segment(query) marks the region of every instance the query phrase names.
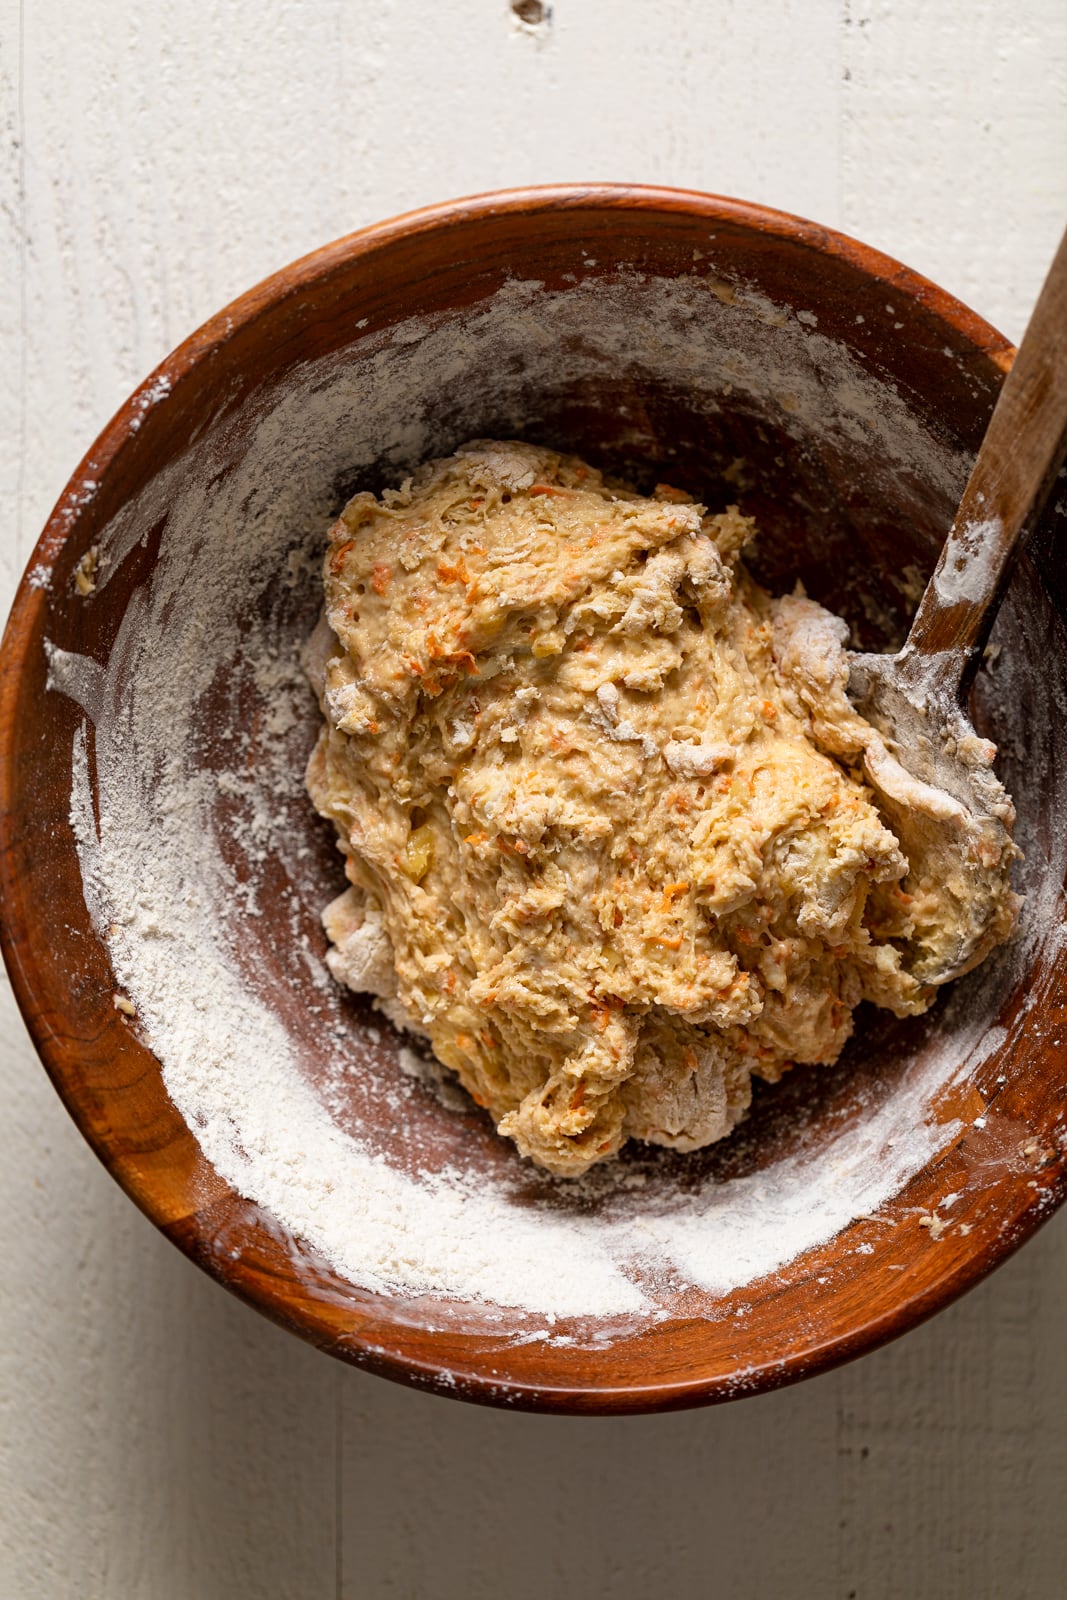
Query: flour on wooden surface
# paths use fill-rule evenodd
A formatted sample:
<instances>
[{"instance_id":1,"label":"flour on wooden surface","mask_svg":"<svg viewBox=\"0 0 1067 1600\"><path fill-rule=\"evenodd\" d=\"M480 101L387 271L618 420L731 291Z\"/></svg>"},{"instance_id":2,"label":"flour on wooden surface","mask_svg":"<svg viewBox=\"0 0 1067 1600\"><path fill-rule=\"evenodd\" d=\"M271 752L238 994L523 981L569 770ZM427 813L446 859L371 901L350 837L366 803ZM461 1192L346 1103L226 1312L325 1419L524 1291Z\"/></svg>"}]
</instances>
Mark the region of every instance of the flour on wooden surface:
<instances>
[{"instance_id":1,"label":"flour on wooden surface","mask_svg":"<svg viewBox=\"0 0 1067 1600\"><path fill-rule=\"evenodd\" d=\"M1002 536L1002 525L999 518L991 517L964 526L957 531L957 547L952 557L934 576L935 593L944 605L951 606L963 601L976 602L988 592L990 579L1000 554L1000 540Z\"/></svg>"},{"instance_id":2,"label":"flour on wooden surface","mask_svg":"<svg viewBox=\"0 0 1067 1600\"><path fill-rule=\"evenodd\" d=\"M524 388L549 392L606 363L686 388L711 408L731 389L755 395L789 430L821 426L865 439L876 461L924 474L953 493L965 467L921 431L896 393L860 373L846 351L785 312L741 291L726 301L698 279L649 284L636 280L546 295L537 284L510 285L456 329L427 318L390 345L373 339L303 370L294 386L259 410L242 447L234 427L200 440L101 536L100 589L160 517L167 516L152 586L137 591L103 669L52 650L49 683L78 701L88 717L74 743L71 808L88 904L173 1098L217 1172L355 1283L377 1290L436 1293L559 1317L654 1317L679 1281L716 1293L766 1275L883 1204L959 1130L931 1116L931 1103L997 1044L987 1025L1011 975L1003 961L991 977L992 999L949 1004L939 1033L887 1091L839 1133L749 1176L684 1193L644 1171L602 1169L553 1197L530 1199L519 1162L513 1178L488 1178L475 1159L434 1168L404 1143L403 1105L380 1087L399 1125L395 1146L384 1151L342 1124L346 1080L364 1074L359 1034L338 1029L324 1090L301 1069L299 1041L258 981L256 951L273 931L290 929L303 1003L328 1005L333 983L301 932L294 897L263 918L272 861L298 886L310 851L303 781L308 701L296 657L307 619L294 626L285 604L317 589L317 554L341 484L364 472L387 476L480 433L525 431ZM86 732L93 722L99 825L95 823ZM395 1080L425 1068L403 1047Z\"/></svg>"}]
</instances>

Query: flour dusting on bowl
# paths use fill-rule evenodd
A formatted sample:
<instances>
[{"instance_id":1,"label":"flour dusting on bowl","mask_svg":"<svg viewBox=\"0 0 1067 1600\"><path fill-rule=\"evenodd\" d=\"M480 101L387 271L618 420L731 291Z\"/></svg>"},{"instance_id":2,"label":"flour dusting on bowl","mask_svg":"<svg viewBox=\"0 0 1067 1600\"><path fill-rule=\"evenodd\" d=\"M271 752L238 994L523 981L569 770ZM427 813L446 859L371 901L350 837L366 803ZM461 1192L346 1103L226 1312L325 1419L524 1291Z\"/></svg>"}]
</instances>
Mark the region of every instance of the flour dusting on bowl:
<instances>
[{"instance_id":1,"label":"flour dusting on bowl","mask_svg":"<svg viewBox=\"0 0 1067 1600\"><path fill-rule=\"evenodd\" d=\"M935 482L951 502L966 464L921 428L895 390L864 372L845 349L757 295L715 293L704 279L633 278L548 292L536 283L512 284L449 325L427 317L304 367L298 385L246 401L247 432L226 421L163 471L100 537L99 591L145 539L159 538L152 580L137 591L104 664L52 651L49 685L80 703L87 716L74 742L71 806L87 902L172 1097L216 1171L355 1284L387 1293L433 1294L555 1318L657 1319L687 1286L714 1296L764 1277L883 1205L960 1133L963 1102L949 1093L1004 1041L997 1010L1017 979L1025 939L948 999L913 1049L831 1134L798 1126L790 1148L722 1180L649 1157L597 1170L575 1184L536 1181L511 1153L486 1158L487 1138L438 1132L451 1115L401 1063L406 1046L369 1013L355 1018L321 964L322 838L308 813L302 777L318 714L298 668L298 649L314 614L322 531L345 492L481 433L535 433L544 416L527 396L573 391L609 366L694 395L697 408L757 403L799 441L815 428L864 444L875 474ZM1026 939L1046 937L1056 908L1032 895ZM1034 857L1037 888L1062 868L1062 840L1056 861ZM373 1132L363 1126L361 1107L374 1105Z\"/></svg>"}]
</instances>

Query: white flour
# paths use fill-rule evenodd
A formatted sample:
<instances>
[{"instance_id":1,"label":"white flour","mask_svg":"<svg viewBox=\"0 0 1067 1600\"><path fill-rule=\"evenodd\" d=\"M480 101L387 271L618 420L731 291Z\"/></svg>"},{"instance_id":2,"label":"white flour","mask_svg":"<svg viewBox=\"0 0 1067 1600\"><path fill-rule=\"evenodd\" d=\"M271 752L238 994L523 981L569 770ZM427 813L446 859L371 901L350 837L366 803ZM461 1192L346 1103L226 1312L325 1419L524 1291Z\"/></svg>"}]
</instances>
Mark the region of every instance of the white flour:
<instances>
[{"instance_id":1,"label":"white flour","mask_svg":"<svg viewBox=\"0 0 1067 1600\"><path fill-rule=\"evenodd\" d=\"M766 1275L884 1203L959 1130L931 1115L931 1105L999 1043L989 1024L1012 977L1006 957L982 988L950 1006L924 1047L834 1139L799 1132L797 1149L755 1174L690 1190L658 1180L654 1163L594 1171L579 1187L535 1186L517 1158L465 1156L457 1136L446 1161L434 1158L425 1130L459 1121L410 1078L424 1070L383 1024L363 1034L354 1029L308 931L328 893L309 873L316 837L302 778L316 717L295 657L316 605L317 557L327 517L358 472L404 467L476 433L535 432L511 355L521 349L536 392L564 387L604 361L704 391L711 407L729 385L780 411L784 424L862 435L877 460L957 489L965 466L923 435L897 395L858 372L845 351L779 309L686 281L663 285L578 286L545 304L538 285L512 285L456 328L413 323L392 350L367 344L307 370L283 396L265 399L243 444L232 427L206 436L101 537L101 589L164 513L168 518L151 587L137 591L106 664L51 651L49 684L87 712L73 749L72 811L88 904L175 1102L218 1172L354 1283L384 1291L439 1294L558 1317L655 1317L678 1284L716 1293ZM351 1097L389 1108L394 1141L361 1133ZM100 832L91 803L90 739L94 746ZM371 1057L392 1052L392 1069L383 1074ZM276 890L279 867L295 890Z\"/></svg>"},{"instance_id":2,"label":"white flour","mask_svg":"<svg viewBox=\"0 0 1067 1600\"><path fill-rule=\"evenodd\" d=\"M988 588L992 567L999 555L998 541L1002 531L1002 523L995 517L968 524L958 531L958 552L951 563L935 574L934 586L939 599L946 605L953 605L964 600L973 601L981 598Z\"/></svg>"}]
</instances>

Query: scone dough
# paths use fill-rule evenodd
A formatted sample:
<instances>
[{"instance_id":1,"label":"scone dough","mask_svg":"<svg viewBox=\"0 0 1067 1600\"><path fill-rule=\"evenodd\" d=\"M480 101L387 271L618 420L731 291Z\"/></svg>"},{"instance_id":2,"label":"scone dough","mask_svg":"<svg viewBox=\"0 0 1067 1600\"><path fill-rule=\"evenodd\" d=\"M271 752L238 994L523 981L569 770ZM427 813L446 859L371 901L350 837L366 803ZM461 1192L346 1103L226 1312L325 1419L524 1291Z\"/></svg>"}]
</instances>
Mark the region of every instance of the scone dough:
<instances>
[{"instance_id":1,"label":"scone dough","mask_svg":"<svg viewBox=\"0 0 1067 1600\"><path fill-rule=\"evenodd\" d=\"M350 886L325 912L331 971L353 988L375 994L393 1021L427 1035L434 1051L525 1155L557 1175L577 1175L633 1138L689 1150L727 1135L749 1106L751 1076L774 1080L794 1062L833 1062L851 1033L853 1008L864 998L901 1015L924 1011L934 993L914 976L939 911L936 885L924 884L921 919L908 881L909 863L861 779L862 754L874 734L845 700L841 623L800 595L774 601L747 575L738 555L755 530L735 507L715 516L665 484L650 499L609 483L580 460L518 443L476 442L424 467L398 490L355 496L331 531L324 571L326 613L305 657L326 721L308 770L313 803L336 824ZM1005 877L994 934L1009 932L1015 906ZM812 626L830 655L812 667Z\"/></svg>"}]
</instances>

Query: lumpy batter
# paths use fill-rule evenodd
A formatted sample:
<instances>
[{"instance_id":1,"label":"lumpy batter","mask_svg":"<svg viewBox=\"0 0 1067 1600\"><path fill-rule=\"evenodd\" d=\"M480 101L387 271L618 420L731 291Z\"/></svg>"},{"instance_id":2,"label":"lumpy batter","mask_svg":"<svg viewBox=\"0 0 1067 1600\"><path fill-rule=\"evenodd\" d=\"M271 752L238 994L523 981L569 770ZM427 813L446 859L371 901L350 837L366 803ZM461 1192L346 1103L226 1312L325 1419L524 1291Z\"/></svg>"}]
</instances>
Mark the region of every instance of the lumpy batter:
<instances>
[{"instance_id":1,"label":"lumpy batter","mask_svg":"<svg viewBox=\"0 0 1067 1600\"><path fill-rule=\"evenodd\" d=\"M354 989L372 993L395 1022L422 1035L523 1154L558 1175L577 1175L633 1138L690 1150L728 1135L749 1105L752 1075L775 1081L793 1062L832 1063L851 1033L853 1008L864 999L903 1015L924 1011L935 993L919 979L953 909L932 883L911 883L908 861L860 776L863 751L893 759L844 697L843 623L800 595L774 600L755 584L738 558L755 529L734 507L714 516L667 484L647 498L615 485L578 459L517 443L474 442L380 497L356 495L333 528L324 570L326 613L305 657L327 721L308 768L313 803L336 824L350 886L325 912L331 972ZM996 865L987 949L1011 930L1015 905L1004 861Z\"/></svg>"}]
</instances>

